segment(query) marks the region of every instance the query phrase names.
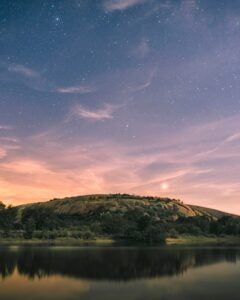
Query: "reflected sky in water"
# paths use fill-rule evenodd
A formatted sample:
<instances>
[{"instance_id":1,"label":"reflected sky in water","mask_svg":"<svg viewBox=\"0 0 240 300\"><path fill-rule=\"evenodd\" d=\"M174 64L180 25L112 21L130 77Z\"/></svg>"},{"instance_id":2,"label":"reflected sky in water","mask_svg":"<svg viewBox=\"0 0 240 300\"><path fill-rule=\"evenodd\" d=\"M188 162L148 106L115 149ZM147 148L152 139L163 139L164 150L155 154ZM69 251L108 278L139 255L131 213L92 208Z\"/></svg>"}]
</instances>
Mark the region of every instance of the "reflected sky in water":
<instances>
[{"instance_id":1,"label":"reflected sky in water","mask_svg":"<svg viewBox=\"0 0 240 300\"><path fill-rule=\"evenodd\" d=\"M122 247L116 248L84 248L36 247L19 247L11 248L5 247L0 249L0 271L1 275L0 286L0 299L8 300L23 299L41 300L46 299L57 300L90 299L123 299L127 300L134 299L171 299L175 300L210 299L217 298L221 300L229 298L233 299L239 299L240 289L239 281L240 271L240 249L223 249L199 248L195 249L155 248L126 248Z\"/></svg>"}]
</instances>

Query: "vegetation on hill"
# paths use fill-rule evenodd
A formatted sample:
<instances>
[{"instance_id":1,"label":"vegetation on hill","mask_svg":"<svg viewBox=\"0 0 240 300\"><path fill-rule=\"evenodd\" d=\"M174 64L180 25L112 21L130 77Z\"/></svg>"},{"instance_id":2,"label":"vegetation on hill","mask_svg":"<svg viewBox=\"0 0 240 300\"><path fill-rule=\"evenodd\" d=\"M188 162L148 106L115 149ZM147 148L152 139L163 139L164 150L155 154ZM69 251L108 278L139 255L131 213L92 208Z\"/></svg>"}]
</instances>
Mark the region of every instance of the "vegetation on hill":
<instances>
[{"instance_id":1,"label":"vegetation on hill","mask_svg":"<svg viewBox=\"0 0 240 300\"><path fill-rule=\"evenodd\" d=\"M187 205L178 200L166 198L133 196L125 194L115 194L113 195L99 195L83 196L61 199L55 199L47 202L24 205L16 207L5 207L3 203L0 206L0 228L2 238L12 237L29 239L36 238L40 239L71 238L86 240L90 240L99 237L106 237L116 239L120 239L149 244L158 243L164 243L166 238L173 238L182 235L206 236L214 235L218 236L229 235L240 235L240 218L229 214L206 208Z\"/></svg>"}]
</instances>

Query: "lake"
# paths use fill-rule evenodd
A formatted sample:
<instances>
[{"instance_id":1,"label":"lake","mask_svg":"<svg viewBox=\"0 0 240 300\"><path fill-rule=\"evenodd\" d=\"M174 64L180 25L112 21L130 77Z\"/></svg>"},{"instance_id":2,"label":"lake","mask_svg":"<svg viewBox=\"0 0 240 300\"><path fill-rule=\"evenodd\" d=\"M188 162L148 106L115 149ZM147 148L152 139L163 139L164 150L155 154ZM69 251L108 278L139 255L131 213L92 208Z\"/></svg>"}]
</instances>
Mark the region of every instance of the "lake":
<instances>
[{"instance_id":1,"label":"lake","mask_svg":"<svg viewBox=\"0 0 240 300\"><path fill-rule=\"evenodd\" d=\"M0 299L9 300L21 299L38 300L71 300L75 299L86 300L98 299L105 300L142 300L185 300L216 299L221 300L232 299L239 299L240 291L240 249L214 248L183 248L165 247L159 248L115 247L0 247Z\"/></svg>"}]
</instances>

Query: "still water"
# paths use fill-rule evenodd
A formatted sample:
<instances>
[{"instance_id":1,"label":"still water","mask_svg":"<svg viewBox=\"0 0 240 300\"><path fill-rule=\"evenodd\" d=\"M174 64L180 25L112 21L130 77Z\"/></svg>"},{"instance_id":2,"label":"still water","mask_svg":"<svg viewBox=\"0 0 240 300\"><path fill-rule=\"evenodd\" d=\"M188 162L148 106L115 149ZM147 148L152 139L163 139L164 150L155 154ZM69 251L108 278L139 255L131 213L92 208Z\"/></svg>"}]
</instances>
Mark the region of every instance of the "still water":
<instances>
[{"instance_id":1,"label":"still water","mask_svg":"<svg viewBox=\"0 0 240 300\"><path fill-rule=\"evenodd\" d=\"M107 300L155 300L182 300L215 299L222 300L229 299L233 300L240 299L240 249L198 248L179 249L173 248L167 248L87 247L1 247L0 252L0 300L26 299L37 300L71 300L75 299L86 300L98 299Z\"/></svg>"}]
</instances>

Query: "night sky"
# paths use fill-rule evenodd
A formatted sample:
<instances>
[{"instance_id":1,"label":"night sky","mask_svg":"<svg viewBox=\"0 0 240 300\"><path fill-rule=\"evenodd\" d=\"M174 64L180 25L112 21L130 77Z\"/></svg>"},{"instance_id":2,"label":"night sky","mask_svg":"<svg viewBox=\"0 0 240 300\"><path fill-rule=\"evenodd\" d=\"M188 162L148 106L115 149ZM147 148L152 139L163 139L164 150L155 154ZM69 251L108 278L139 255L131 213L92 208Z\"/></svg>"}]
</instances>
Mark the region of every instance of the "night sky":
<instances>
[{"instance_id":1,"label":"night sky","mask_svg":"<svg viewBox=\"0 0 240 300\"><path fill-rule=\"evenodd\" d=\"M7 204L17 205L22 203L47 200L51 198L96 193L124 193L175 197L188 203L211 207L240 214L240 0L90 0L0 0L0 200Z\"/></svg>"}]
</instances>

